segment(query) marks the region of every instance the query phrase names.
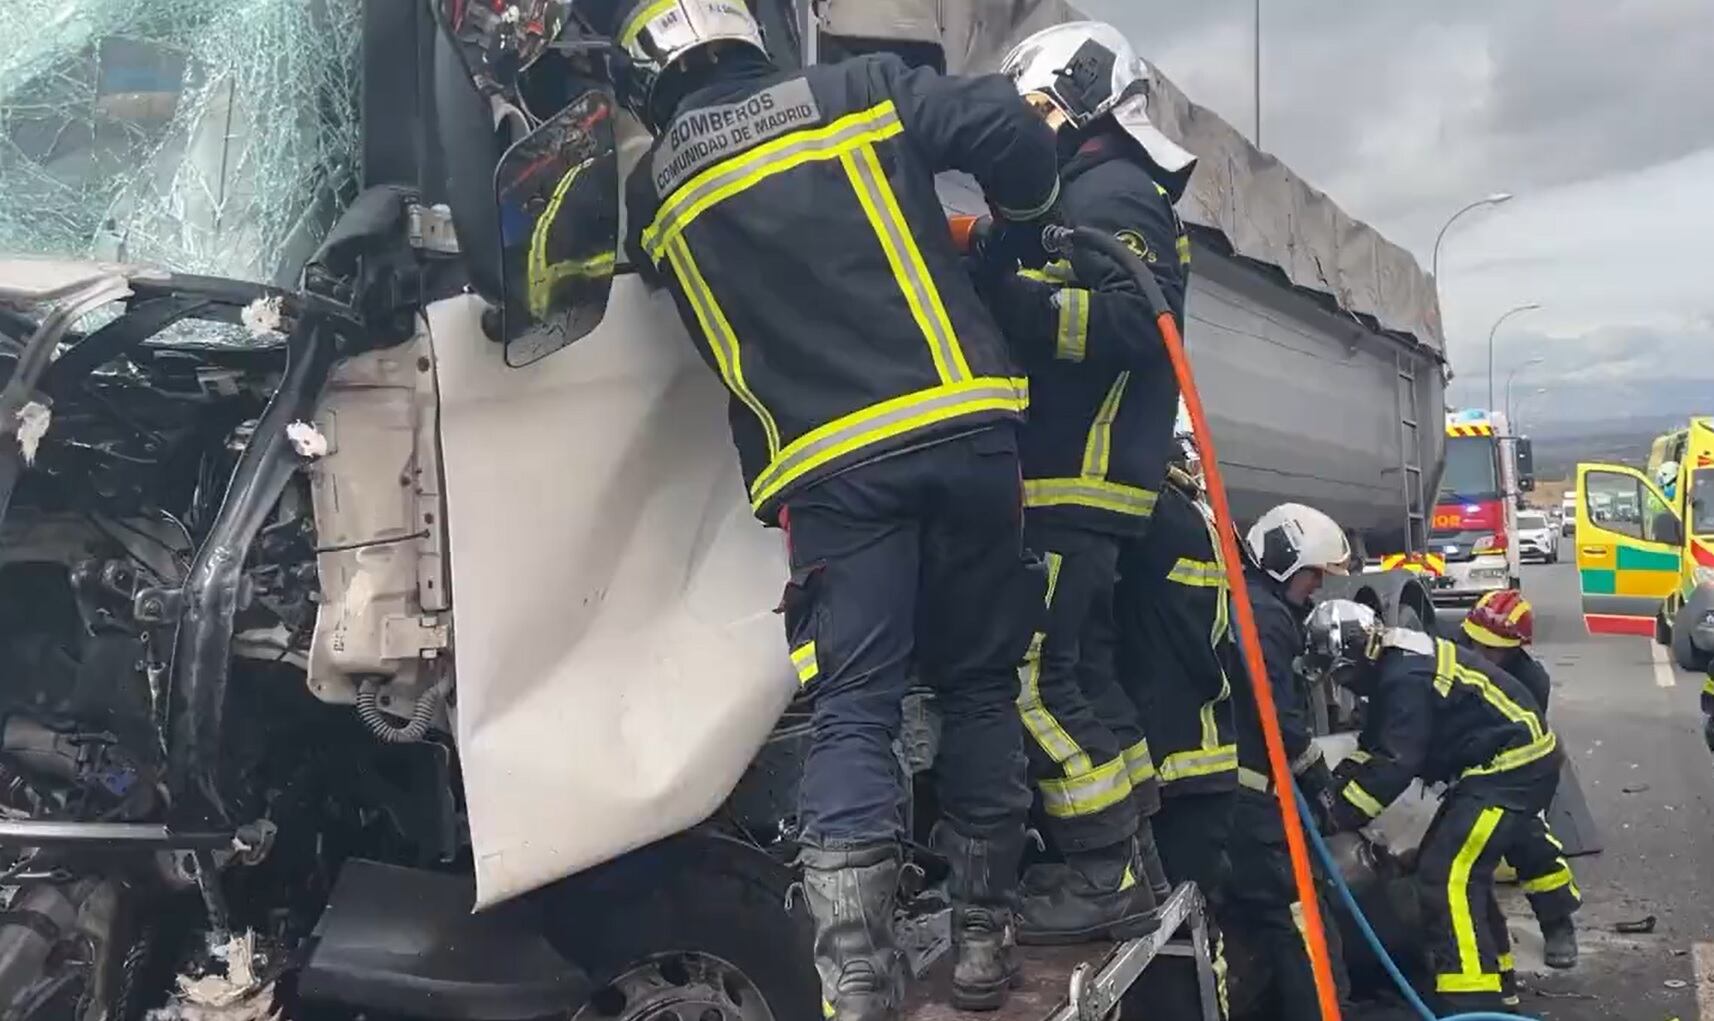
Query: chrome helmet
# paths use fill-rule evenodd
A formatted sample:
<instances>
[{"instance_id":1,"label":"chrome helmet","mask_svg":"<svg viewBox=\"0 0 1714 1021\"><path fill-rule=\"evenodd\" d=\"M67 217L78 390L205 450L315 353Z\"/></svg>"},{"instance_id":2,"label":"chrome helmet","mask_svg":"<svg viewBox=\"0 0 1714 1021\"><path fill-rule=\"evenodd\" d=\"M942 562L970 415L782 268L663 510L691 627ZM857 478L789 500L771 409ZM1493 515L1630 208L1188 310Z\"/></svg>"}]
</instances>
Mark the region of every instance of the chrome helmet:
<instances>
[{"instance_id":1,"label":"chrome helmet","mask_svg":"<svg viewBox=\"0 0 1714 1021\"><path fill-rule=\"evenodd\" d=\"M1000 72L1011 79L1021 95L1047 103L1079 130L1110 114L1119 126L1137 142L1169 179L1161 181L1175 202L1182 193L1197 158L1171 140L1150 121L1148 109L1153 73L1120 31L1112 25L1094 21L1075 21L1047 28L1024 39L1002 61Z\"/></svg>"},{"instance_id":2,"label":"chrome helmet","mask_svg":"<svg viewBox=\"0 0 1714 1021\"><path fill-rule=\"evenodd\" d=\"M621 101L653 131L661 128L652 109L656 88L662 75L673 65L706 46L722 42L748 45L766 54L760 27L743 0L638 0L620 20L614 38L628 60L619 88Z\"/></svg>"},{"instance_id":3,"label":"chrome helmet","mask_svg":"<svg viewBox=\"0 0 1714 1021\"><path fill-rule=\"evenodd\" d=\"M1305 667L1312 672L1325 674L1342 683L1348 683L1361 675L1364 668L1373 664L1380 651L1384 628L1372 607L1351 600L1330 599L1318 603L1310 613L1305 627L1306 641L1303 660Z\"/></svg>"}]
</instances>

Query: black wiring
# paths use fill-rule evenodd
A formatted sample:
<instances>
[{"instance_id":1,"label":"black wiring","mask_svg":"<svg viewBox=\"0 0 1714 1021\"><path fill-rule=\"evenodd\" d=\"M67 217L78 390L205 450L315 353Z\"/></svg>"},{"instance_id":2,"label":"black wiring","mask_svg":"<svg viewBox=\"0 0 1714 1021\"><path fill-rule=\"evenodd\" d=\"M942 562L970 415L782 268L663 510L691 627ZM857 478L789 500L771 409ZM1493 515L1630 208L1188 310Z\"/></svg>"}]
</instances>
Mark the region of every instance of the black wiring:
<instances>
[{"instance_id":1,"label":"black wiring","mask_svg":"<svg viewBox=\"0 0 1714 1021\"><path fill-rule=\"evenodd\" d=\"M328 546L319 546L313 550L317 554L346 551L364 548L395 544L429 538L432 534L427 529L406 535Z\"/></svg>"}]
</instances>

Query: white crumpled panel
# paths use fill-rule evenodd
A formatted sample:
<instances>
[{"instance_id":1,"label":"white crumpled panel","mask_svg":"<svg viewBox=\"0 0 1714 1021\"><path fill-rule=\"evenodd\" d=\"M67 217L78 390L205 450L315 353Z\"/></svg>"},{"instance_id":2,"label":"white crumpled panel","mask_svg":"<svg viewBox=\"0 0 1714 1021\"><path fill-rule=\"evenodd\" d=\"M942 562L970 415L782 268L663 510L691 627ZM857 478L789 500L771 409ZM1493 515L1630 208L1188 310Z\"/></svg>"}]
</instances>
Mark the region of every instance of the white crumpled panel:
<instances>
[{"instance_id":1,"label":"white crumpled panel","mask_svg":"<svg viewBox=\"0 0 1714 1021\"><path fill-rule=\"evenodd\" d=\"M289 284L357 182L359 4L296 0L0 0L0 197L0 252L128 260L188 272Z\"/></svg>"}]
</instances>

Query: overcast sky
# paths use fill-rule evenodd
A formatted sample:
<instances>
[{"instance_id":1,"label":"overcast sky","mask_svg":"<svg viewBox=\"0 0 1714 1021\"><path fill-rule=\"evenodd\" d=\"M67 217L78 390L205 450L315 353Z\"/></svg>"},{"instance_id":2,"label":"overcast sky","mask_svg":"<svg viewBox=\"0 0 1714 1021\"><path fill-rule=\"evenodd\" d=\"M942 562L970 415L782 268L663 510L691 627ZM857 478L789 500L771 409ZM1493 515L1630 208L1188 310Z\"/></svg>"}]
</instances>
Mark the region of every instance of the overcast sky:
<instances>
[{"instance_id":1,"label":"overcast sky","mask_svg":"<svg viewBox=\"0 0 1714 1021\"><path fill-rule=\"evenodd\" d=\"M1262 144L1349 211L1416 253L1426 270L1435 235L1448 216L1471 200L1500 190L1516 193L1510 204L1469 212L1448 232L1441 248L1441 298L1455 376L1452 401L1485 404L1487 332L1496 318L1514 305L1539 301L1543 309L1513 316L1496 335L1496 379L1520 365L1514 390L1525 422L1625 415L1633 410L1714 413L1714 0L1366 0L1262 0ZM1197 101L1249 134L1255 124L1252 0L1080 0L1085 11L1121 26L1149 59Z\"/></svg>"}]
</instances>

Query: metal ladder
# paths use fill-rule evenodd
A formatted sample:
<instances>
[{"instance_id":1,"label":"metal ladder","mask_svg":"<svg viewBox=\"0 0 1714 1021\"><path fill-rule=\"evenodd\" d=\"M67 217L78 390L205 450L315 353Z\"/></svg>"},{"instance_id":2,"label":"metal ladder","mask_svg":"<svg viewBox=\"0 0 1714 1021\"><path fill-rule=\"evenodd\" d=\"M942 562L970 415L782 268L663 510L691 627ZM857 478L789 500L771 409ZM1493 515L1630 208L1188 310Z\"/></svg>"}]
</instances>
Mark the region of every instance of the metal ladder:
<instances>
[{"instance_id":1,"label":"metal ladder","mask_svg":"<svg viewBox=\"0 0 1714 1021\"><path fill-rule=\"evenodd\" d=\"M1200 1021L1217 1021L1222 1016L1220 980L1211 954L1206 902L1194 883L1180 883L1159 909L1160 925L1154 933L1113 945L1101 958L1044 969L1045 961L1031 956L1034 951L1061 952L1070 948L1014 947L1013 956L1026 971L1038 975L1064 975L1064 992L1052 1008L1045 1007L1054 1000L1045 998L1032 1007L1015 991L1010 1001L997 1012L985 1015L993 1021L1105 1021L1113 1017L1122 999L1151 963L1164 957L1185 957L1195 961ZM923 916L896 932L913 976L920 980L936 964L943 964L950 949L950 909ZM902 1014L906 1021L942 1021L968 1017L939 1003L919 1001Z\"/></svg>"},{"instance_id":2,"label":"metal ladder","mask_svg":"<svg viewBox=\"0 0 1714 1021\"><path fill-rule=\"evenodd\" d=\"M1397 386L1395 398L1400 422L1401 472L1406 508L1405 547L1401 552L1408 554L1422 554L1427 548L1427 523L1422 468L1418 460L1421 448L1421 428L1419 420L1417 380L1409 352L1399 351L1396 355Z\"/></svg>"}]
</instances>

